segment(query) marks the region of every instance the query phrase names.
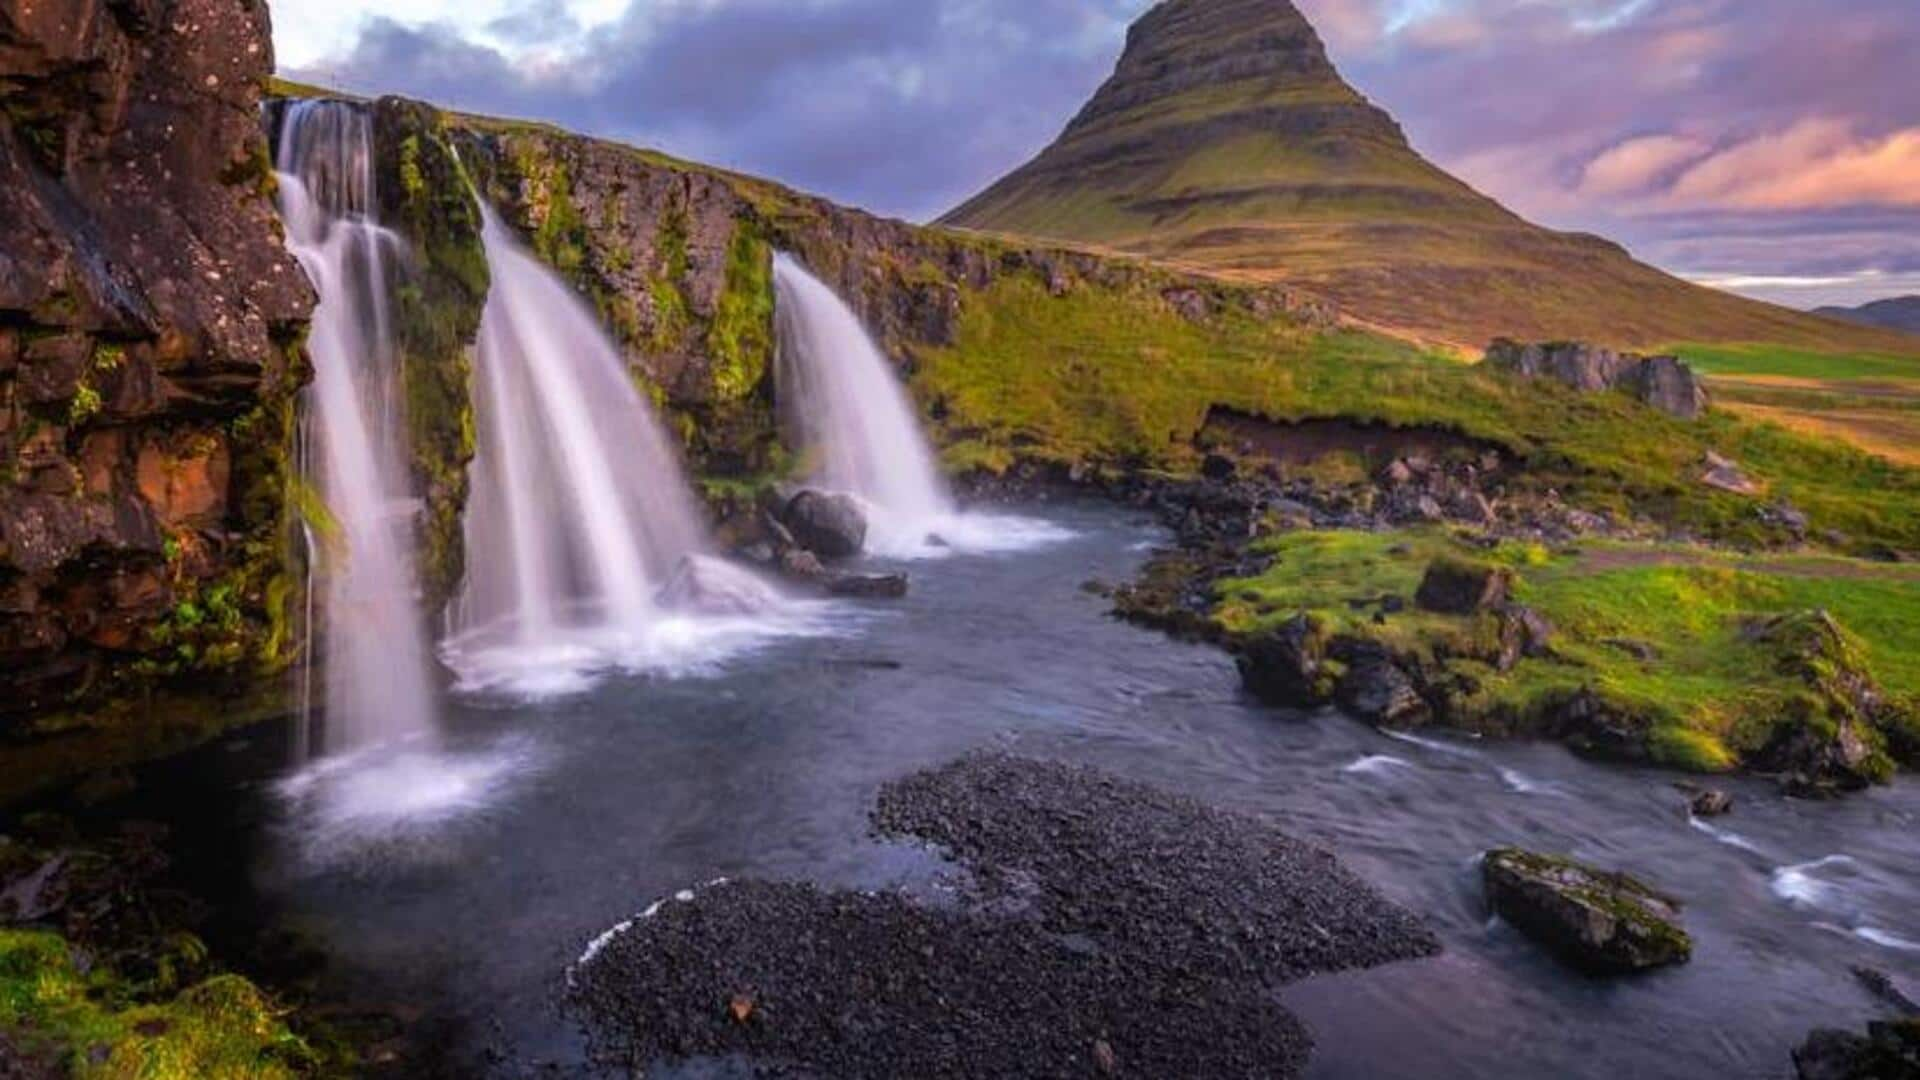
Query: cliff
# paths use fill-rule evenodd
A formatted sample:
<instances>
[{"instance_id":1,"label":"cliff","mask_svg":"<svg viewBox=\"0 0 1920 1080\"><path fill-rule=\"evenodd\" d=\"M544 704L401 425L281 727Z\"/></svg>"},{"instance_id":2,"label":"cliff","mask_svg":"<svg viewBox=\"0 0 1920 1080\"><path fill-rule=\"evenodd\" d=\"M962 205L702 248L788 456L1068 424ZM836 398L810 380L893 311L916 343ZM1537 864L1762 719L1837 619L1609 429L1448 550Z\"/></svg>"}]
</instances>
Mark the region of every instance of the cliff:
<instances>
[{"instance_id":1,"label":"cliff","mask_svg":"<svg viewBox=\"0 0 1920 1080\"><path fill-rule=\"evenodd\" d=\"M1636 261L1622 248L1601 238L1556 232L1530 224L1420 156L1393 119L1345 82L1310 24L1289 0L1166 0L1133 25L1114 73L1050 147L942 219L947 225L1090 244L1142 254L1245 280L1284 283L1325 296L1359 319L1423 338L1478 349L1495 336L1654 347L1685 341L1776 342L1841 349L1917 351L1894 335L1854 328L1693 285Z\"/></svg>"},{"instance_id":2,"label":"cliff","mask_svg":"<svg viewBox=\"0 0 1920 1080\"><path fill-rule=\"evenodd\" d=\"M237 706L203 707L208 696L244 691L289 660L286 608L296 589L287 572L285 534L293 394L304 375L300 342L314 296L281 243L257 101L272 62L264 6L223 0L86 4L0 0L0 462L0 667L8 672L0 703L0 736L19 740L58 727L109 728L135 713L157 719L142 735L151 741L168 717L194 724Z\"/></svg>"}]
</instances>

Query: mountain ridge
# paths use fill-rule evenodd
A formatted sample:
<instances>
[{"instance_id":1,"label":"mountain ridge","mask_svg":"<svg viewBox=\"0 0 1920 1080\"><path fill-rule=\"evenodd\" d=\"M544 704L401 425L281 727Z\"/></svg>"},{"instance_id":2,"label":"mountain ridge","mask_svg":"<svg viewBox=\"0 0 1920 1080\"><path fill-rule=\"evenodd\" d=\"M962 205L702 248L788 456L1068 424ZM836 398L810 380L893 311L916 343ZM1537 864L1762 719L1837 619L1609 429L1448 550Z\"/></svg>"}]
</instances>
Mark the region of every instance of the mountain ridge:
<instances>
[{"instance_id":1,"label":"mountain ridge","mask_svg":"<svg viewBox=\"0 0 1920 1080\"><path fill-rule=\"evenodd\" d=\"M1589 339L1619 346L1651 347L1689 340L1773 342L1844 349L1912 351L1912 342L1690 284L1638 261L1611 239L1537 227L1416 153L1397 120L1343 80L1312 25L1289 0L1164 0L1134 24L1112 75L1042 153L940 219L944 225L1103 246L1230 278L1290 284L1326 296L1359 320L1425 340L1477 348L1495 336Z\"/></svg>"},{"instance_id":2,"label":"mountain ridge","mask_svg":"<svg viewBox=\"0 0 1920 1080\"><path fill-rule=\"evenodd\" d=\"M1816 309L1814 314L1858 324L1920 335L1920 295L1910 295L1874 301L1854 307L1828 306Z\"/></svg>"}]
</instances>

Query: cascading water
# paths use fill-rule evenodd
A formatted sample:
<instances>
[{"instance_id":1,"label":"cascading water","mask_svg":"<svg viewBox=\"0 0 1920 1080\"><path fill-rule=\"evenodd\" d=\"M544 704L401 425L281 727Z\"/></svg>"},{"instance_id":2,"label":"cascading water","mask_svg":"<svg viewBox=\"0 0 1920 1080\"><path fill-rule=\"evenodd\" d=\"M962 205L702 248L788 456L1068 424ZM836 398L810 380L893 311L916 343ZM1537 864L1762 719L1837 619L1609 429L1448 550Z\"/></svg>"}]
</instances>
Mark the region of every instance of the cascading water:
<instances>
[{"instance_id":1,"label":"cascading water","mask_svg":"<svg viewBox=\"0 0 1920 1080\"><path fill-rule=\"evenodd\" d=\"M435 694L412 564L414 503L408 492L397 371L388 318L388 255L396 239L374 221L371 119L362 107L339 101L298 101L287 105L278 142L279 199L289 246L316 285L319 299L308 342L315 380L302 394L301 478L326 506L326 514L310 513L306 528L316 587L324 591L324 651L317 659L325 670L324 712L304 718L298 744L333 754L431 734L435 728Z\"/></svg>"},{"instance_id":2,"label":"cascading water","mask_svg":"<svg viewBox=\"0 0 1920 1080\"><path fill-rule=\"evenodd\" d=\"M492 283L480 330L475 392L478 443L466 529L468 576L443 653L467 690L507 690L531 697L578 690L593 668L679 666L709 658L719 648L777 629L785 601L760 579L708 557L709 540L672 446L629 376L624 357L606 336L589 307L558 277L526 251L493 211L483 204L484 240Z\"/></svg>"},{"instance_id":3,"label":"cascading water","mask_svg":"<svg viewBox=\"0 0 1920 1080\"><path fill-rule=\"evenodd\" d=\"M854 310L789 255L780 252L774 259L781 395L788 424L797 434L805 456L815 463L815 482L833 491L854 495L866 504L870 521L868 548L876 554L901 558L926 557L947 550L1007 550L1058 539L1064 534L1053 526L1026 519L959 514L904 388Z\"/></svg>"}]
</instances>

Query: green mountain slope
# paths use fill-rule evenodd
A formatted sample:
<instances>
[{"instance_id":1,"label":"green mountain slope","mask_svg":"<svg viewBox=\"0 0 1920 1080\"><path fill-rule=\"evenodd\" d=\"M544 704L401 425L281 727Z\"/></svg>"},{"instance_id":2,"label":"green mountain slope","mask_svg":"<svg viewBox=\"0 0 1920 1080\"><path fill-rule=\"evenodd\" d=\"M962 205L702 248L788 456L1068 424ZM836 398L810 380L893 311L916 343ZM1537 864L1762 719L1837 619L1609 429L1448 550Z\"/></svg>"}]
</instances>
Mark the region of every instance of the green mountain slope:
<instances>
[{"instance_id":1,"label":"green mountain slope","mask_svg":"<svg viewBox=\"0 0 1920 1080\"><path fill-rule=\"evenodd\" d=\"M1130 251L1229 277L1284 282L1326 295L1361 320L1439 341L1477 347L1499 334L1528 338L1575 337L1650 347L1677 340L1780 342L1836 350L1916 350L1912 341L1695 286L1632 259L1624 249L1597 237L1554 232L1529 223L1420 157L1395 121L1341 79L1313 28L1288 0L1166 0L1135 23L1115 73L1045 152L942 219L947 224L987 231L1038 236Z\"/></svg>"}]
</instances>

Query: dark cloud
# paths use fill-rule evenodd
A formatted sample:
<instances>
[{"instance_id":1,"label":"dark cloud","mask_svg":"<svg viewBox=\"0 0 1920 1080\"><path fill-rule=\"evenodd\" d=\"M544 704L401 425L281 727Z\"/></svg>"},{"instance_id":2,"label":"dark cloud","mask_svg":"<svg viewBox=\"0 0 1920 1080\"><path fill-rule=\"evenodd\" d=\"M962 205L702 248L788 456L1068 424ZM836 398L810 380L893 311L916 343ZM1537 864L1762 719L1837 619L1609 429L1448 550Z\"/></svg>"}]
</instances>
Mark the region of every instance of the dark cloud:
<instances>
[{"instance_id":1,"label":"dark cloud","mask_svg":"<svg viewBox=\"0 0 1920 1080\"><path fill-rule=\"evenodd\" d=\"M1301 0L1351 80L1399 117L1421 150L1528 215L1556 226L1604 232L1671 268L1769 272L1853 262L1857 271L1909 265L1920 253L1913 229L1890 237L1840 225L1847 207L1919 191L1920 99L1911 73L1920 38L1911 0L1357 0ZM743 0L634 0L622 19L583 33L561 0L529 0L473 39L450 28L371 20L348 55L306 72L354 89L410 94L473 110L537 118L772 177L883 212L924 219L952 206L1045 145L1111 69L1127 23L1152 0Z\"/></svg>"},{"instance_id":2,"label":"dark cloud","mask_svg":"<svg viewBox=\"0 0 1920 1080\"><path fill-rule=\"evenodd\" d=\"M980 0L904 5L895 0L731 0L710 5L639 3L615 23L576 37L572 48L552 57L517 48L512 59L500 48L464 37L446 25L408 27L384 18L370 21L350 54L303 72L349 89L410 94L466 109L542 119L757 173L887 213L929 218L955 204L1049 141L1110 69L1127 21L1150 4L1147 0ZM516 38L516 44L546 44L551 35ZM544 31L548 26L531 7L523 13Z\"/></svg>"}]
</instances>

